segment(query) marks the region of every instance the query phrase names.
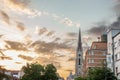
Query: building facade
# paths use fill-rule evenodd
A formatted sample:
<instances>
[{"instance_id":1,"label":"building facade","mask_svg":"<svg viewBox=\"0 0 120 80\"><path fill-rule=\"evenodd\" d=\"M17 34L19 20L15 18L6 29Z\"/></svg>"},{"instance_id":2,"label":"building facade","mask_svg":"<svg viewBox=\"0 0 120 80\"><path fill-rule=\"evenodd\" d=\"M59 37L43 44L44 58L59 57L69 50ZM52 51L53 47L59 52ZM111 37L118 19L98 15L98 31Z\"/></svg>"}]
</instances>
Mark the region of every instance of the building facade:
<instances>
[{"instance_id":1,"label":"building facade","mask_svg":"<svg viewBox=\"0 0 120 80\"><path fill-rule=\"evenodd\" d=\"M96 67L100 67L104 66L104 65L106 62L107 46L107 43L105 42L100 42L102 41L98 42L93 42L90 49L86 51L85 59L84 63L85 61L85 71L84 69L85 72L84 73L87 73L89 69ZM85 74L85 75L86 75L87 74Z\"/></svg>"},{"instance_id":2,"label":"building facade","mask_svg":"<svg viewBox=\"0 0 120 80\"><path fill-rule=\"evenodd\" d=\"M75 64L76 62L75 67L75 76L77 77L78 76L82 76L82 72L83 60L83 53L82 48L81 35L81 30L79 30L78 44L76 54L76 60Z\"/></svg>"},{"instance_id":3,"label":"building facade","mask_svg":"<svg viewBox=\"0 0 120 80\"><path fill-rule=\"evenodd\" d=\"M107 31L107 67L109 68L114 72L115 72L115 68L114 64L115 65L114 61L114 57L113 54L114 56L113 52L113 48L114 44L113 41L113 37L120 32L120 28L109 28Z\"/></svg>"},{"instance_id":4,"label":"building facade","mask_svg":"<svg viewBox=\"0 0 120 80\"><path fill-rule=\"evenodd\" d=\"M116 35L115 35L113 39L114 43L114 55L115 59L114 57L115 69L115 73L116 77L120 80L120 32Z\"/></svg>"}]
</instances>

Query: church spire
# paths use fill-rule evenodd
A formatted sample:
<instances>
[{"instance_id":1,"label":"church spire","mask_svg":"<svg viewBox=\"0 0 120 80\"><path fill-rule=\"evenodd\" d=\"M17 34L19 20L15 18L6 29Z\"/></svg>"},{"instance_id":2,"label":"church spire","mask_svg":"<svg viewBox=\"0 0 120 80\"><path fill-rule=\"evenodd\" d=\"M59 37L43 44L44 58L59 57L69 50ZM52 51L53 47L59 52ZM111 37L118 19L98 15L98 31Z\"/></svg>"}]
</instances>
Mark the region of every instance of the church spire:
<instances>
[{"instance_id":1,"label":"church spire","mask_svg":"<svg viewBox=\"0 0 120 80\"><path fill-rule=\"evenodd\" d=\"M82 47L81 36L81 29L79 27L79 30L78 41L77 51L82 51Z\"/></svg>"}]
</instances>

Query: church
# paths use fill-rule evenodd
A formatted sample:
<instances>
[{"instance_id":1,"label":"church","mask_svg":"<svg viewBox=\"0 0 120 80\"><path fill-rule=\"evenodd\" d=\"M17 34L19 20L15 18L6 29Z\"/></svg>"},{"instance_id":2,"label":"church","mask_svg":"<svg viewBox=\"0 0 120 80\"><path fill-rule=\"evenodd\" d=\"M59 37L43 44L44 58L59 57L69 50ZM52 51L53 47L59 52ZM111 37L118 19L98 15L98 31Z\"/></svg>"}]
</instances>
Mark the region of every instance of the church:
<instances>
[{"instance_id":1,"label":"church","mask_svg":"<svg viewBox=\"0 0 120 80\"><path fill-rule=\"evenodd\" d=\"M82 76L82 70L83 62L82 64L83 60L83 51L82 47L81 34L81 29L79 29L78 42L77 46L78 45L77 47L76 54L75 67L75 77Z\"/></svg>"}]
</instances>

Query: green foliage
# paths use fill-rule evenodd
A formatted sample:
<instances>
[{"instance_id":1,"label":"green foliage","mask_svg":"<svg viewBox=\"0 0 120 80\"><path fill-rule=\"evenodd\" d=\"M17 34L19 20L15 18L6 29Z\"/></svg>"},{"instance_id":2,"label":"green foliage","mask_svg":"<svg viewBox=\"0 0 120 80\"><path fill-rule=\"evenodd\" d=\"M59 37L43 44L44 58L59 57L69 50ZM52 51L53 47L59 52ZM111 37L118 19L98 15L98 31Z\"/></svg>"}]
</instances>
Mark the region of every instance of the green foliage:
<instances>
[{"instance_id":1,"label":"green foliage","mask_svg":"<svg viewBox=\"0 0 120 80\"><path fill-rule=\"evenodd\" d=\"M78 77L74 80L117 80L117 79L113 73L110 69L104 66L103 67L99 68L101 67L97 68L89 69L87 76L88 77L82 78L84 77Z\"/></svg>"},{"instance_id":2,"label":"green foliage","mask_svg":"<svg viewBox=\"0 0 120 80\"><path fill-rule=\"evenodd\" d=\"M22 69L24 73L25 73L21 79L22 80L58 80L58 77L56 71L57 73L57 69L52 65L54 64L49 64L45 66L43 66L37 63L33 63L31 64L27 64L25 67L24 65Z\"/></svg>"},{"instance_id":3,"label":"green foliage","mask_svg":"<svg viewBox=\"0 0 120 80\"><path fill-rule=\"evenodd\" d=\"M112 71L111 73L111 70L109 68L103 67L102 68L98 68L90 69L88 73L88 80L117 80L117 79L114 75Z\"/></svg>"},{"instance_id":4,"label":"green foliage","mask_svg":"<svg viewBox=\"0 0 120 80\"><path fill-rule=\"evenodd\" d=\"M3 80L4 78L8 79L12 78L11 77L5 74L5 69L0 67L0 80Z\"/></svg>"},{"instance_id":5,"label":"green foliage","mask_svg":"<svg viewBox=\"0 0 120 80\"><path fill-rule=\"evenodd\" d=\"M42 79L42 74L44 70L42 65L41 67L41 65L36 63L31 63L33 64L28 64L25 66L23 66L22 70L23 70L25 74L23 76L21 80L38 80Z\"/></svg>"},{"instance_id":6,"label":"green foliage","mask_svg":"<svg viewBox=\"0 0 120 80\"><path fill-rule=\"evenodd\" d=\"M52 64L48 64L45 68L45 70L44 77L45 75L44 80L58 80L58 75L56 74L57 70Z\"/></svg>"},{"instance_id":7,"label":"green foliage","mask_svg":"<svg viewBox=\"0 0 120 80\"><path fill-rule=\"evenodd\" d=\"M78 76L80 77L75 78L75 80L87 80L87 78L85 78Z\"/></svg>"}]
</instances>

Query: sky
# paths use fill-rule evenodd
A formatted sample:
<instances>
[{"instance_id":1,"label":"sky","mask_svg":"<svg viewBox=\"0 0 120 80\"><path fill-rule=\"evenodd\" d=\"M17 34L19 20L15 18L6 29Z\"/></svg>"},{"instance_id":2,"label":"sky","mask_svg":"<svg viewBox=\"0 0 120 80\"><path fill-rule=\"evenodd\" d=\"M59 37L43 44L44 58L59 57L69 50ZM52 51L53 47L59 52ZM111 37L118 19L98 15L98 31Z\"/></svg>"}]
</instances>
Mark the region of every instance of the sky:
<instances>
[{"instance_id":1,"label":"sky","mask_svg":"<svg viewBox=\"0 0 120 80\"><path fill-rule=\"evenodd\" d=\"M106 30L109 27L118 27L119 29L120 23L120 11L120 0L0 0L0 65L7 69L16 70L20 70L22 66L26 65L26 63L38 62L39 63L43 65L53 63L56 67L60 76L64 77L64 78L68 76L71 70L74 74L75 66L75 55L77 46L78 38L78 34L79 28L81 28L82 36L82 44L84 49L88 48L90 46L91 42L96 40L98 36L102 35Z\"/></svg>"}]
</instances>

